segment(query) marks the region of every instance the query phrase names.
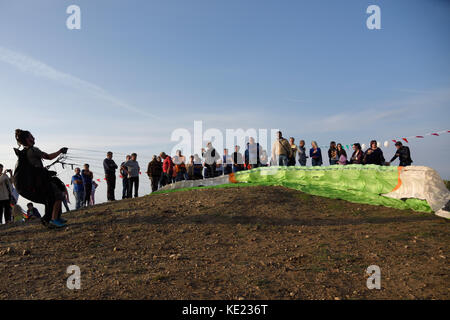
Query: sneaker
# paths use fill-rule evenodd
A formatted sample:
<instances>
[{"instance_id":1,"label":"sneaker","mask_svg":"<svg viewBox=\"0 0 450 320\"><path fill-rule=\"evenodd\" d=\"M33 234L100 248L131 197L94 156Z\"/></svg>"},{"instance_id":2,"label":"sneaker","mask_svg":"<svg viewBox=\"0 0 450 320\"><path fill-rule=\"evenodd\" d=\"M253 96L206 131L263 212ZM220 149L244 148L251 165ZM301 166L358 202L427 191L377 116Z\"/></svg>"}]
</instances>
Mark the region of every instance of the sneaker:
<instances>
[{"instance_id":1,"label":"sneaker","mask_svg":"<svg viewBox=\"0 0 450 320\"><path fill-rule=\"evenodd\" d=\"M67 222L67 220L63 218L58 218L60 219L56 219L63 224L66 224Z\"/></svg>"},{"instance_id":2,"label":"sneaker","mask_svg":"<svg viewBox=\"0 0 450 320\"><path fill-rule=\"evenodd\" d=\"M58 220L50 220L49 225L50 225L54 227L61 228L66 226L65 224Z\"/></svg>"}]
</instances>

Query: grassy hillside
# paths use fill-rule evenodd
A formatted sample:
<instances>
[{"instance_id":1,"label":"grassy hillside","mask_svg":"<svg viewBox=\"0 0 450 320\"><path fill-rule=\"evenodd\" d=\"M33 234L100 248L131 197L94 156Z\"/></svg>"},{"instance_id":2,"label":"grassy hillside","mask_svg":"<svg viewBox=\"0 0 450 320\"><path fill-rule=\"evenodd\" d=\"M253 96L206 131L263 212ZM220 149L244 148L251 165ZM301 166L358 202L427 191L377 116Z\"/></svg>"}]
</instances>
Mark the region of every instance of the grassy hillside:
<instances>
[{"instance_id":1,"label":"grassy hillside","mask_svg":"<svg viewBox=\"0 0 450 320\"><path fill-rule=\"evenodd\" d=\"M66 215L70 226L61 230L48 230L37 222L0 226L0 299L265 299L381 299L450 298L448 287L448 248L450 237L448 221L430 214L357 204L313 196L282 187L238 187L222 189L195 190L155 195L104 204ZM382 290L367 290L365 269L372 264L381 267ZM81 291L66 289L66 267L75 264L81 268Z\"/></svg>"}]
</instances>

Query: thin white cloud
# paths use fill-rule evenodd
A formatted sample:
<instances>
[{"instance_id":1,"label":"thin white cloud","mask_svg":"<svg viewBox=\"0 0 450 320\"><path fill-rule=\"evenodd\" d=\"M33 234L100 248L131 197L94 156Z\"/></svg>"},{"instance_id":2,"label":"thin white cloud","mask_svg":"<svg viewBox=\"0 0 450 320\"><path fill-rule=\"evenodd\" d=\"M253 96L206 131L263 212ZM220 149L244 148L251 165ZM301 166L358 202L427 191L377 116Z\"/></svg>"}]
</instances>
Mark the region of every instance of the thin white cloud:
<instances>
[{"instance_id":1,"label":"thin white cloud","mask_svg":"<svg viewBox=\"0 0 450 320\"><path fill-rule=\"evenodd\" d=\"M376 112L369 110L356 113L342 113L338 114L316 121L310 123L310 128L320 128L322 132L340 131L344 128L339 124L345 123L348 124L348 123L352 124L350 129L360 128L365 126L370 123L383 120L391 119L395 116L403 113L408 109L404 108L400 108L398 109L388 110Z\"/></svg>"},{"instance_id":2,"label":"thin white cloud","mask_svg":"<svg viewBox=\"0 0 450 320\"><path fill-rule=\"evenodd\" d=\"M423 90L409 89L395 89L395 91L407 93L420 94L425 94L428 92Z\"/></svg>"},{"instance_id":3,"label":"thin white cloud","mask_svg":"<svg viewBox=\"0 0 450 320\"><path fill-rule=\"evenodd\" d=\"M140 115L148 117L152 117L160 120L160 118L152 114L142 110L123 101L112 95L102 88L92 83L83 80L70 74L60 71L46 64L31 57L0 46L0 61L1 61L10 65L25 73L31 74L38 77L45 78L76 89L84 91L89 94L105 100L115 106Z\"/></svg>"},{"instance_id":4,"label":"thin white cloud","mask_svg":"<svg viewBox=\"0 0 450 320\"><path fill-rule=\"evenodd\" d=\"M334 114L324 118L314 119L310 114L308 118L303 119L302 130L310 132L338 132L365 128L369 125L380 127L389 121L394 120L399 116L403 117L416 116L425 116L432 109L450 106L450 90L446 88L419 94L415 94L402 99L392 100L374 104L369 104L359 112L342 112Z\"/></svg>"},{"instance_id":5,"label":"thin white cloud","mask_svg":"<svg viewBox=\"0 0 450 320\"><path fill-rule=\"evenodd\" d=\"M291 102L298 103L302 103L311 102L308 100L302 99L286 98L285 100Z\"/></svg>"}]
</instances>

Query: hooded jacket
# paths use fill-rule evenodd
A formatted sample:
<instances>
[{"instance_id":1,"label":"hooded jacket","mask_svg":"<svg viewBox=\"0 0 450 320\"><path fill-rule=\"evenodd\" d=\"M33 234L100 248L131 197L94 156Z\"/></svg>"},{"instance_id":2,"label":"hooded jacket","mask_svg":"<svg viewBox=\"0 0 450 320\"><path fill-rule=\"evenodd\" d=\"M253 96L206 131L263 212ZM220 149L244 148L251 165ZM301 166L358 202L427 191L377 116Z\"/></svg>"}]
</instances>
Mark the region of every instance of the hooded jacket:
<instances>
[{"instance_id":1,"label":"hooded jacket","mask_svg":"<svg viewBox=\"0 0 450 320\"><path fill-rule=\"evenodd\" d=\"M167 155L163 162L162 167L163 172L167 174L173 174L173 167L174 165L171 157Z\"/></svg>"}]
</instances>

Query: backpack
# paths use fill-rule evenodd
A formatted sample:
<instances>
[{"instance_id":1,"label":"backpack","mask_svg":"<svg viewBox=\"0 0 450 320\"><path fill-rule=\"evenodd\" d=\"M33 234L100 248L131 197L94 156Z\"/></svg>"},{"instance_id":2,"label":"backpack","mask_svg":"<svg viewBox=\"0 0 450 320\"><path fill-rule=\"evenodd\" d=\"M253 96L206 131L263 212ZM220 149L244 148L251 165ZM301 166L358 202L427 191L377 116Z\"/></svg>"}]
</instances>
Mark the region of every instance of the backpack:
<instances>
[{"instance_id":1,"label":"backpack","mask_svg":"<svg viewBox=\"0 0 450 320\"><path fill-rule=\"evenodd\" d=\"M50 183L53 178L57 173L53 171L49 171L45 168L34 167L29 161L27 157L27 149L20 150L15 148L13 148L18 158L13 176L14 178L14 185L19 195L27 199L32 202L43 204L45 204L52 193Z\"/></svg>"}]
</instances>

